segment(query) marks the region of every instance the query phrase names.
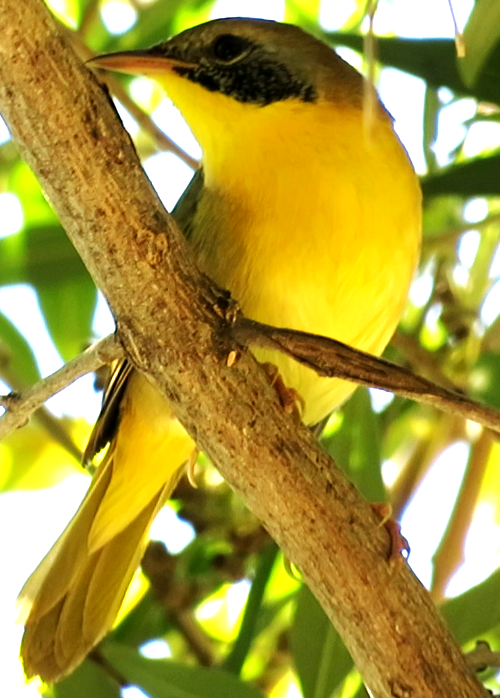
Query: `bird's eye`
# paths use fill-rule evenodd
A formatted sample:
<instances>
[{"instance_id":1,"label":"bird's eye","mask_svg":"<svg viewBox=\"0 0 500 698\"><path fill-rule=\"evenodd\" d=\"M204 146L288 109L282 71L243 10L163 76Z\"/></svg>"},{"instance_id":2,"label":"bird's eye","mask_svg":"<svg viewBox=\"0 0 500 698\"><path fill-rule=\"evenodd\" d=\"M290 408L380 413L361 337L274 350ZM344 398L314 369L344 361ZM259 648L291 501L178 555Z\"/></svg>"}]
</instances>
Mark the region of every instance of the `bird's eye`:
<instances>
[{"instance_id":1,"label":"bird's eye","mask_svg":"<svg viewBox=\"0 0 500 698\"><path fill-rule=\"evenodd\" d=\"M247 52L249 45L248 41L240 37L230 34L226 34L216 38L212 46L213 55L218 61L229 63L237 59Z\"/></svg>"}]
</instances>

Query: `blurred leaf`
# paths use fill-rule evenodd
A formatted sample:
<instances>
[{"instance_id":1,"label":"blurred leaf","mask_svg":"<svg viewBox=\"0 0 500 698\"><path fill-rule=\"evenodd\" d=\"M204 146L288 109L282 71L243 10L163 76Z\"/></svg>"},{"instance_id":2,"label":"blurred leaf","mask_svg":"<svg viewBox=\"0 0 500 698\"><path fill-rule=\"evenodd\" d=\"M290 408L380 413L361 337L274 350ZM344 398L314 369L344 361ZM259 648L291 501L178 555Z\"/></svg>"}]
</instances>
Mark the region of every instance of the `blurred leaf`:
<instances>
[{"instance_id":1,"label":"blurred leaf","mask_svg":"<svg viewBox=\"0 0 500 698\"><path fill-rule=\"evenodd\" d=\"M495 407L500 408L500 355L496 352L485 352L479 358L472 371L470 379L471 390L473 397Z\"/></svg>"},{"instance_id":2,"label":"blurred leaf","mask_svg":"<svg viewBox=\"0 0 500 698\"><path fill-rule=\"evenodd\" d=\"M69 27L75 26L78 14L78 6L79 0L47 0L47 4L58 19Z\"/></svg>"},{"instance_id":3,"label":"blurred leaf","mask_svg":"<svg viewBox=\"0 0 500 698\"><path fill-rule=\"evenodd\" d=\"M28 426L9 435L2 445L8 447L11 460L14 465L3 479L2 486L3 491L18 489L40 489L56 485L70 475L83 472L77 461L69 455L66 449L54 440L47 438L47 431L34 420ZM88 426L85 422L84 426L88 433ZM64 424L66 420L60 420Z\"/></svg>"},{"instance_id":4,"label":"blurred leaf","mask_svg":"<svg viewBox=\"0 0 500 698\"><path fill-rule=\"evenodd\" d=\"M304 585L299 593L296 612L291 634L291 644L294 662L305 698L330 698L334 690L338 688L341 683L353 667L353 661L338 634L307 586Z\"/></svg>"},{"instance_id":5,"label":"blurred leaf","mask_svg":"<svg viewBox=\"0 0 500 698\"><path fill-rule=\"evenodd\" d=\"M297 591L289 592L277 600L263 605L259 614L256 625L255 636L258 635L271 625L271 624L286 606L287 606L297 597ZM294 579L293 581L298 584Z\"/></svg>"},{"instance_id":6,"label":"blurred leaf","mask_svg":"<svg viewBox=\"0 0 500 698\"><path fill-rule=\"evenodd\" d=\"M435 171L437 167L435 154L433 149L437 136L438 115L441 104L436 89L426 85L424 106L423 133L423 146L426 164L429 171L431 172Z\"/></svg>"},{"instance_id":7,"label":"blurred leaf","mask_svg":"<svg viewBox=\"0 0 500 698\"><path fill-rule=\"evenodd\" d=\"M364 389L358 389L342 408L343 416L342 426L332 435L323 440L323 444L328 452L345 471L349 478L368 500L380 502L384 501L386 496L381 474L380 433L379 417L373 411L368 391Z\"/></svg>"},{"instance_id":8,"label":"blurred leaf","mask_svg":"<svg viewBox=\"0 0 500 698\"><path fill-rule=\"evenodd\" d=\"M254 686L243 682L233 675L220 669L182 666L168 660L154 660L145 658L133 649L128 647L106 642L102 648L103 655L129 683L140 687L152 698L235 698L263 698L263 694Z\"/></svg>"},{"instance_id":9,"label":"blurred leaf","mask_svg":"<svg viewBox=\"0 0 500 698\"><path fill-rule=\"evenodd\" d=\"M52 694L53 698L121 698L121 692L117 682L108 675L105 670L96 664L92 660L88 659L71 674L71 675L52 687Z\"/></svg>"},{"instance_id":10,"label":"blurred leaf","mask_svg":"<svg viewBox=\"0 0 500 698\"><path fill-rule=\"evenodd\" d=\"M110 51L144 48L163 42L179 31L178 27L174 25L178 22L179 10L190 6L196 9L201 5L207 5L206 0L202 2L198 0L189 2L185 0L169 0L169 3L159 2L148 4L140 12L136 23L126 34L118 36L108 36L108 40L101 50Z\"/></svg>"},{"instance_id":11,"label":"blurred leaf","mask_svg":"<svg viewBox=\"0 0 500 698\"><path fill-rule=\"evenodd\" d=\"M34 354L28 342L8 318L0 312L0 378L3 378L13 389L18 390L28 386L36 382L40 376Z\"/></svg>"},{"instance_id":12,"label":"blurred leaf","mask_svg":"<svg viewBox=\"0 0 500 698\"><path fill-rule=\"evenodd\" d=\"M460 73L466 85L473 87L488 57L498 43L500 36L500 0L476 0L463 33L466 52L465 56L458 60Z\"/></svg>"},{"instance_id":13,"label":"blurred leaf","mask_svg":"<svg viewBox=\"0 0 500 698\"><path fill-rule=\"evenodd\" d=\"M223 668L227 671L239 675L251 647L252 641L255 635L266 587L268 582L279 551L278 547L274 542L270 542L264 549L260 556L245 607L242 622L231 652L223 663Z\"/></svg>"},{"instance_id":14,"label":"blurred leaf","mask_svg":"<svg viewBox=\"0 0 500 698\"><path fill-rule=\"evenodd\" d=\"M320 6L320 0L294 0L291 2L287 2L285 7L286 11L285 21L290 22L294 21L302 24L305 21L317 23Z\"/></svg>"},{"instance_id":15,"label":"blurred leaf","mask_svg":"<svg viewBox=\"0 0 500 698\"><path fill-rule=\"evenodd\" d=\"M0 256L2 263L0 274L0 285L7 285L19 283L30 283L36 288L45 285L61 284L76 279L91 279L82 261L61 226L58 224L49 226L38 226L30 227L16 234L0 239Z\"/></svg>"},{"instance_id":16,"label":"blurred leaf","mask_svg":"<svg viewBox=\"0 0 500 698\"><path fill-rule=\"evenodd\" d=\"M54 212L43 194L40 186L32 171L24 161L19 159L12 164L8 174L7 183L8 189L17 196L21 202L23 210L24 224L27 229L34 226L42 227L50 225L59 225Z\"/></svg>"},{"instance_id":17,"label":"blurred leaf","mask_svg":"<svg viewBox=\"0 0 500 698\"><path fill-rule=\"evenodd\" d=\"M465 643L481 636L500 625L500 605L498 601L500 594L500 570L497 570L486 580L457 597L446 601L441 605L440 610L445 620L451 629L456 640L461 644Z\"/></svg>"},{"instance_id":18,"label":"blurred leaf","mask_svg":"<svg viewBox=\"0 0 500 698\"><path fill-rule=\"evenodd\" d=\"M89 276L80 279L70 280L60 285L55 284L39 285L38 290L38 297L48 329L56 347L64 360L67 361L73 358L86 348L92 334L92 322L97 301L97 290Z\"/></svg>"},{"instance_id":19,"label":"blurred leaf","mask_svg":"<svg viewBox=\"0 0 500 698\"><path fill-rule=\"evenodd\" d=\"M433 257L432 246L430 252L425 243L429 240L435 240L443 237L449 236L449 231L462 226L463 221L462 217L463 205L463 200L457 195L452 194L446 196L442 195L437 198L431 197L427 197L424 203L423 219L424 237L424 242L423 253L426 262L432 257L430 272L436 272L436 261ZM455 259L456 252L454 243L450 243L450 248L453 255L452 259ZM408 331L414 328L404 328Z\"/></svg>"},{"instance_id":20,"label":"blurred leaf","mask_svg":"<svg viewBox=\"0 0 500 698\"><path fill-rule=\"evenodd\" d=\"M485 113L479 112L469 119L464 120L463 123L467 128L475 124L479 125L483 123L500 123L500 111L494 111L491 113Z\"/></svg>"},{"instance_id":21,"label":"blurred leaf","mask_svg":"<svg viewBox=\"0 0 500 698\"><path fill-rule=\"evenodd\" d=\"M473 89L467 86L461 77L458 69L455 44L452 39L407 39L379 37L376 42L377 58L381 63L409 73L421 78L434 88L447 87L457 94L469 96L481 101L500 103L500 44L497 45L484 66ZM335 32L325 34L325 39L333 44L347 46L362 53L363 49L363 37L358 34Z\"/></svg>"},{"instance_id":22,"label":"blurred leaf","mask_svg":"<svg viewBox=\"0 0 500 698\"><path fill-rule=\"evenodd\" d=\"M57 348L65 360L71 359L83 349L91 335L91 325L97 299L97 292L92 280L79 256L60 225L28 228L17 234L0 239L0 257L3 261L0 277L0 285L7 285L19 283L30 283L36 289L47 326Z\"/></svg>"},{"instance_id":23,"label":"blurred leaf","mask_svg":"<svg viewBox=\"0 0 500 698\"><path fill-rule=\"evenodd\" d=\"M164 610L155 600L149 590L136 605L132 610L114 630L111 636L112 641L134 647L138 647L153 639L164 636L167 632L170 626Z\"/></svg>"},{"instance_id":24,"label":"blurred leaf","mask_svg":"<svg viewBox=\"0 0 500 698\"><path fill-rule=\"evenodd\" d=\"M174 33L176 33L210 20L211 16L211 12L215 4L215 0L188 0L188 2L181 2L178 12L173 24Z\"/></svg>"},{"instance_id":25,"label":"blurred leaf","mask_svg":"<svg viewBox=\"0 0 500 698\"><path fill-rule=\"evenodd\" d=\"M455 194L465 197L496 195L500 195L500 153L489 157L481 157L451 166L437 174L433 174L421 180L424 196L451 195Z\"/></svg>"}]
</instances>

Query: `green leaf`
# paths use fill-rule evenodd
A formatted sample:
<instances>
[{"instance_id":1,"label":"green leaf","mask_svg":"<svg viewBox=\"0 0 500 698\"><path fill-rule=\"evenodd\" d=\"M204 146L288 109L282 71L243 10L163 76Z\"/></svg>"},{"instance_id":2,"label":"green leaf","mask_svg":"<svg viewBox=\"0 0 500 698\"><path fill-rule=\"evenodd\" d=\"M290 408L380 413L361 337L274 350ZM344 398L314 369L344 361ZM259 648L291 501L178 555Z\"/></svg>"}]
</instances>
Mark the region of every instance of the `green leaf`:
<instances>
[{"instance_id":1,"label":"green leaf","mask_svg":"<svg viewBox=\"0 0 500 698\"><path fill-rule=\"evenodd\" d=\"M458 64L461 75L466 85L473 87L488 58L499 41L500 37L500 0L476 0L475 4L467 22L464 32L466 55L458 60Z\"/></svg>"},{"instance_id":2,"label":"green leaf","mask_svg":"<svg viewBox=\"0 0 500 698\"><path fill-rule=\"evenodd\" d=\"M122 621L113 631L110 637L113 642L124 644L134 647L139 647L151 640L163 637L171 627L171 623L169 622L164 610L154 598L149 589L134 608L124 617Z\"/></svg>"},{"instance_id":3,"label":"green leaf","mask_svg":"<svg viewBox=\"0 0 500 698\"><path fill-rule=\"evenodd\" d=\"M155 660L145 658L132 648L106 642L102 648L102 653L118 672L131 684L140 687L152 698L235 698L263 698L263 694L254 686L243 682L232 674L218 669L209 669L201 667L190 667L177 664L169 660Z\"/></svg>"},{"instance_id":4,"label":"green leaf","mask_svg":"<svg viewBox=\"0 0 500 698\"><path fill-rule=\"evenodd\" d=\"M297 23L303 23L306 18L310 22L317 24L317 20L320 7L320 0L294 0L293 3L286 3L285 7L287 14L285 21L288 22L294 21Z\"/></svg>"},{"instance_id":5,"label":"green leaf","mask_svg":"<svg viewBox=\"0 0 500 698\"><path fill-rule=\"evenodd\" d=\"M92 333L92 324L97 298L97 291L91 279L83 277L79 279L68 280L63 284L56 284L38 285L38 298L49 332L56 347L64 360L67 361L73 358L86 348Z\"/></svg>"},{"instance_id":6,"label":"green leaf","mask_svg":"<svg viewBox=\"0 0 500 698\"><path fill-rule=\"evenodd\" d=\"M17 160L11 167L8 172L7 181L7 186L19 199L22 205L24 222L26 228L54 225L58 224L57 218L53 210L44 196L39 183L29 166L23 160Z\"/></svg>"},{"instance_id":7,"label":"green leaf","mask_svg":"<svg viewBox=\"0 0 500 698\"><path fill-rule=\"evenodd\" d=\"M0 257L2 261L0 276L0 285L27 283L33 285L37 293L41 308L49 331L59 352L65 360L71 359L83 349L91 336L91 326L97 298L96 288L82 261L60 225L27 228L19 233L0 240Z\"/></svg>"},{"instance_id":8,"label":"green leaf","mask_svg":"<svg viewBox=\"0 0 500 698\"><path fill-rule=\"evenodd\" d=\"M425 91L423 129L423 146L426 163L428 169L431 173L437 169L436 157L433 148L437 137L438 119L438 115L441 104L438 95L437 90L427 85Z\"/></svg>"},{"instance_id":9,"label":"green leaf","mask_svg":"<svg viewBox=\"0 0 500 698\"><path fill-rule=\"evenodd\" d=\"M428 197L440 195L459 195L465 197L500 195L500 154L496 154L489 157L479 158L452 166L437 174L430 175L422 180L422 188L424 195Z\"/></svg>"},{"instance_id":10,"label":"green leaf","mask_svg":"<svg viewBox=\"0 0 500 698\"><path fill-rule=\"evenodd\" d=\"M305 698L329 698L353 668L353 662L345 646L321 607L305 584L299 593L297 607L291 635L291 644L294 662Z\"/></svg>"},{"instance_id":11,"label":"green leaf","mask_svg":"<svg viewBox=\"0 0 500 698\"><path fill-rule=\"evenodd\" d=\"M53 698L121 698L121 693L118 684L99 666L92 661L88 659L80 666L68 677L53 686L52 691Z\"/></svg>"},{"instance_id":12,"label":"green leaf","mask_svg":"<svg viewBox=\"0 0 500 698\"><path fill-rule=\"evenodd\" d=\"M34 354L28 342L10 320L0 312L0 376L12 387L16 389L23 388L36 382L40 377Z\"/></svg>"},{"instance_id":13,"label":"green leaf","mask_svg":"<svg viewBox=\"0 0 500 698\"><path fill-rule=\"evenodd\" d=\"M458 94L472 97L481 101L500 103L500 43L495 47L477 79L473 89L465 83L459 72L454 41L446 39L407 39L382 37L377 39L377 59L383 64L409 73L421 78L434 88L447 87ZM358 34L337 32L325 34L325 39L334 44L347 46L362 53L363 49L363 37Z\"/></svg>"},{"instance_id":14,"label":"green leaf","mask_svg":"<svg viewBox=\"0 0 500 698\"><path fill-rule=\"evenodd\" d=\"M382 480L381 472L380 432L379 417L373 411L368 391L364 389L358 389L342 409L343 419L341 427L331 436L322 441L326 449L366 498L372 501L381 502L385 500L385 488Z\"/></svg>"},{"instance_id":15,"label":"green leaf","mask_svg":"<svg viewBox=\"0 0 500 698\"><path fill-rule=\"evenodd\" d=\"M187 4L185 0L169 0L169 3L153 3L142 9L135 24L126 34L119 36L108 36L108 40L102 50L109 51L145 48L164 41L178 31L176 24L178 20L179 12ZM190 4L199 5L204 3L196 2ZM201 21L209 18L205 16Z\"/></svg>"},{"instance_id":16,"label":"green leaf","mask_svg":"<svg viewBox=\"0 0 500 698\"><path fill-rule=\"evenodd\" d=\"M19 233L0 239L0 257L2 261L0 273L0 285L7 285L19 283L31 283L35 288L49 284L58 284L76 279L90 278L84 265L60 224L29 227Z\"/></svg>"},{"instance_id":17,"label":"green leaf","mask_svg":"<svg viewBox=\"0 0 500 698\"><path fill-rule=\"evenodd\" d=\"M500 594L500 570L497 570L486 580L457 597L444 602L440 608L441 613L452 631L456 640L462 644L484 635L496 627L500 625L500 605L498 601Z\"/></svg>"},{"instance_id":18,"label":"green leaf","mask_svg":"<svg viewBox=\"0 0 500 698\"><path fill-rule=\"evenodd\" d=\"M251 647L252 641L255 636L265 591L268 582L279 551L278 546L272 541L264 549L259 559L255 574L245 607L243 618L238 635L231 651L223 664L224 669L235 674L239 675Z\"/></svg>"}]
</instances>

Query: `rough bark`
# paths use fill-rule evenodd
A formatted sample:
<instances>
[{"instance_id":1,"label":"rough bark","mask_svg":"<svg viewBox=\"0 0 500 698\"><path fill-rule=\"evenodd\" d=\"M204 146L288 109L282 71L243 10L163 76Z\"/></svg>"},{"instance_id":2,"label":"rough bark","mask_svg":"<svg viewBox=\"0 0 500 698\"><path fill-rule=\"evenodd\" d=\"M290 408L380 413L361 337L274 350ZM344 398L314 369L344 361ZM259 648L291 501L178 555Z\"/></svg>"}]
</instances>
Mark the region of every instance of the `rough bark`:
<instances>
[{"instance_id":1,"label":"rough bark","mask_svg":"<svg viewBox=\"0 0 500 698\"><path fill-rule=\"evenodd\" d=\"M308 430L283 413L264 376L246 351L232 367L226 366L227 353L233 348L224 338L226 297L195 269L184 241L170 222L142 171L132 145L100 85L75 57L41 0L0 0L0 109L27 162L31 165L93 278L105 294L114 313L124 347L136 366L147 373L169 400L182 423L259 518L301 572L343 638L375 698L454 698L486 695L445 628L429 596L405 564L388 564L389 538L373 511L317 445Z\"/></svg>"}]
</instances>

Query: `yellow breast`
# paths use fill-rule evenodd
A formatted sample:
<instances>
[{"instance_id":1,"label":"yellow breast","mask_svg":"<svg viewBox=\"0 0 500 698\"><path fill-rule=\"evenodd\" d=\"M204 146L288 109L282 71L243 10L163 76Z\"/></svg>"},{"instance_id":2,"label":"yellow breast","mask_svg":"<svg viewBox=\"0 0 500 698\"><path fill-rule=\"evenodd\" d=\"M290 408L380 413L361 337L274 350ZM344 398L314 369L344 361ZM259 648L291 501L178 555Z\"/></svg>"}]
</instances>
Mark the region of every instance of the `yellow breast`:
<instances>
[{"instance_id":1,"label":"yellow breast","mask_svg":"<svg viewBox=\"0 0 500 698\"><path fill-rule=\"evenodd\" d=\"M400 318L418 256L420 241L420 191L416 176L385 112L381 112L367 132L360 109L323 103L312 105L294 102L247 110L244 125L235 117L212 138L204 141L205 188L194 223L193 240L199 264L214 280L231 291L248 317L273 325L299 329L329 336L378 355L384 350ZM351 393L355 386L336 380L327 380L281 355L257 350L257 358L277 364L286 384L299 392L306 402L305 423L317 423Z\"/></svg>"}]
</instances>

